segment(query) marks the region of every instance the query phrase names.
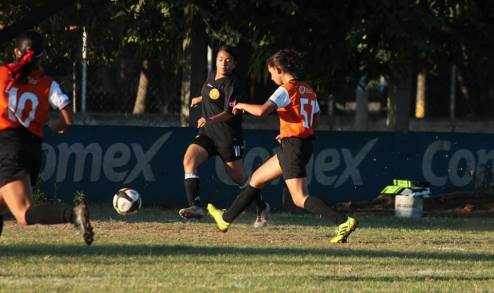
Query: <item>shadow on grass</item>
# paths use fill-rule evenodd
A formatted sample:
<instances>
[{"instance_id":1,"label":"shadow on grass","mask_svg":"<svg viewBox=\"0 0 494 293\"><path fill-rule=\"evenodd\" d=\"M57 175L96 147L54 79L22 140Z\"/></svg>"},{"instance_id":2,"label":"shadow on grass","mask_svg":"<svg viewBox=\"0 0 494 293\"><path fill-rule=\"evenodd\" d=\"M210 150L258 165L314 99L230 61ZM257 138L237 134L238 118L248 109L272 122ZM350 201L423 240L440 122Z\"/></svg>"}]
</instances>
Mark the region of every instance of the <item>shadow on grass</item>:
<instances>
[{"instance_id":1,"label":"shadow on grass","mask_svg":"<svg viewBox=\"0 0 494 293\"><path fill-rule=\"evenodd\" d=\"M356 214L355 216L359 221L359 228L384 229L432 230L473 231L493 231L494 223L494 218L478 217L480 218L467 217L463 218L457 217L435 217L413 218L399 218L392 216L379 216L363 214ZM208 215L200 220L193 220L187 221L178 216L178 211L172 210L162 211L158 209L148 209L131 216L121 216L107 208L103 209L99 208L91 212L91 219L105 222L110 221L115 221L129 223L161 223L165 224L170 223L198 223L214 225L213 221ZM319 218L309 213L274 213L272 216L272 227L295 226L303 226L326 227L334 229L335 225L327 220ZM244 224L251 225L255 219L255 213L245 212L237 219L234 224ZM5 220L13 220L11 216Z\"/></svg>"},{"instance_id":2,"label":"shadow on grass","mask_svg":"<svg viewBox=\"0 0 494 293\"><path fill-rule=\"evenodd\" d=\"M389 258L397 258L411 260L467 261L486 262L494 262L494 254L486 253L465 253L443 252L423 252L401 251L356 249L352 249L351 247L335 246L322 249L312 248L303 249L299 248L250 248L219 246L160 245L146 245L138 244L134 245L126 244L104 244L100 245L96 244L90 247L86 247L81 245L40 245L36 244L30 245L20 245L0 245L0 258L9 257L44 256L48 255L59 256L182 256L186 255L191 256L222 256L226 258L230 256L239 256L243 257L254 256L270 256L281 257L294 256L339 257Z\"/></svg>"},{"instance_id":3,"label":"shadow on grass","mask_svg":"<svg viewBox=\"0 0 494 293\"><path fill-rule=\"evenodd\" d=\"M356 214L355 217L359 220L361 228L393 229L428 230L436 230L481 231L491 231L494 224L494 218L478 217L480 218L468 217L435 217L413 218L398 218L391 215L380 215ZM147 222L168 223L173 223L188 222L178 216L178 210L166 210L150 209L144 210L135 215L124 217L111 212L107 208L104 212L100 209L92 213L92 217L97 220L105 221L110 219L130 223L143 223ZM273 225L278 226L292 225L307 226L324 226L335 227L332 223L308 213L274 213L272 216ZM234 223L251 224L255 219L255 213L251 212L244 212ZM212 219L207 215L201 220L192 220L191 223L213 223Z\"/></svg>"}]
</instances>

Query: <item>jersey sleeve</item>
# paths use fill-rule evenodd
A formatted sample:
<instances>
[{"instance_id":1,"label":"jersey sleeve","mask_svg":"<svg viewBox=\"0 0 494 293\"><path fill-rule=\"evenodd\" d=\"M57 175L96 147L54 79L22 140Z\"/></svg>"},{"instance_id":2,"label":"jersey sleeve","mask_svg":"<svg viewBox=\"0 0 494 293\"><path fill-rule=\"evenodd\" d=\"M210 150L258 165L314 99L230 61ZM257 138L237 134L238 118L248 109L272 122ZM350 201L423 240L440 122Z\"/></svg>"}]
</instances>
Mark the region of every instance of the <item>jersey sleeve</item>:
<instances>
[{"instance_id":1,"label":"jersey sleeve","mask_svg":"<svg viewBox=\"0 0 494 293\"><path fill-rule=\"evenodd\" d=\"M61 110L62 109L71 103L69 97L62 92L59 85L55 80L51 84L48 99L50 104L53 109Z\"/></svg>"},{"instance_id":2,"label":"jersey sleeve","mask_svg":"<svg viewBox=\"0 0 494 293\"><path fill-rule=\"evenodd\" d=\"M317 99L315 101L314 114L318 114L320 111L320 107L318 102Z\"/></svg>"},{"instance_id":3,"label":"jersey sleeve","mask_svg":"<svg viewBox=\"0 0 494 293\"><path fill-rule=\"evenodd\" d=\"M270 97L268 100L272 102L276 105L277 108L281 108L285 107L291 103L290 98L288 92L284 87L280 86Z\"/></svg>"}]
</instances>

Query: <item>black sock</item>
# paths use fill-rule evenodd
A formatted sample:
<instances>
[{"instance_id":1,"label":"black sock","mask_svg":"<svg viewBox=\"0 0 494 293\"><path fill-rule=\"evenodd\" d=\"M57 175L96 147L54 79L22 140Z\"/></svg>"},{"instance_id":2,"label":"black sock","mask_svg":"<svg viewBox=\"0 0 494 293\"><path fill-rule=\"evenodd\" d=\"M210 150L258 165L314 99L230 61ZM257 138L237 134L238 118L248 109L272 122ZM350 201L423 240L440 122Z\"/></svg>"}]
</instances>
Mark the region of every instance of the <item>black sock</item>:
<instances>
[{"instance_id":1,"label":"black sock","mask_svg":"<svg viewBox=\"0 0 494 293\"><path fill-rule=\"evenodd\" d=\"M304 208L310 212L318 216L326 219L338 225L346 221L347 217L339 214L334 210L332 209L321 200L318 198L313 196L309 196L304 203Z\"/></svg>"},{"instance_id":2,"label":"black sock","mask_svg":"<svg viewBox=\"0 0 494 293\"><path fill-rule=\"evenodd\" d=\"M0 215L0 236L1 236L3 229L4 220L3 215Z\"/></svg>"},{"instance_id":3,"label":"black sock","mask_svg":"<svg viewBox=\"0 0 494 293\"><path fill-rule=\"evenodd\" d=\"M266 208L266 204L262 197L261 193L259 193L259 195L255 197L253 201L256 207L257 214L258 214ZM243 184L239 185L238 184L240 191L241 191L245 190L249 185L249 183L250 179L247 179Z\"/></svg>"},{"instance_id":4,"label":"black sock","mask_svg":"<svg viewBox=\"0 0 494 293\"><path fill-rule=\"evenodd\" d=\"M249 185L249 186L240 192L232 204L224 214L223 213L223 218L225 221L230 223L234 221L234 219L238 217L238 215L247 208L256 197L259 197L260 189L255 188Z\"/></svg>"},{"instance_id":5,"label":"black sock","mask_svg":"<svg viewBox=\"0 0 494 293\"><path fill-rule=\"evenodd\" d=\"M32 206L26 211L25 218L28 225L37 224L44 224L46 225L73 222L73 208L68 208L58 204L40 204L42 205Z\"/></svg>"},{"instance_id":6,"label":"black sock","mask_svg":"<svg viewBox=\"0 0 494 293\"><path fill-rule=\"evenodd\" d=\"M187 199L189 206L200 206L199 189L199 178L197 177L191 177L193 178L188 178L184 179L185 192L186 192Z\"/></svg>"},{"instance_id":7,"label":"black sock","mask_svg":"<svg viewBox=\"0 0 494 293\"><path fill-rule=\"evenodd\" d=\"M259 214L266 208L266 204L262 197L261 193L259 193L255 198L254 196L253 202L255 205L256 206L257 214Z\"/></svg>"}]
</instances>

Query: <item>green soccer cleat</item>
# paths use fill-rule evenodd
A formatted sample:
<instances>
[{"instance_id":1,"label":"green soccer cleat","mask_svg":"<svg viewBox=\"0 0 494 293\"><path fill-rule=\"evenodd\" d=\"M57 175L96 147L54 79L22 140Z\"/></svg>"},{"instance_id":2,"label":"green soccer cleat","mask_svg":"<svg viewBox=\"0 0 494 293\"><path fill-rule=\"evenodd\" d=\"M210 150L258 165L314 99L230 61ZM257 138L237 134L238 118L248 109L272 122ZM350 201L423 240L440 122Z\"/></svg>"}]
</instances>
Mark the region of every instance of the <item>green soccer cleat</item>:
<instances>
[{"instance_id":1,"label":"green soccer cleat","mask_svg":"<svg viewBox=\"0 0 494 293\"><path fill-rule=\"evenodd\" d=\"M355 218L349 217L348 217L346 221L338 226L336 234L336 236L331 239L330 243L334 244L341 243L346 243L347 241L348 236L358 227L358 222Z\"/></svg>"},{"instance_id":2,"label":"green soccer cleat","mask_svg":"<svg viewBox=\"0 0 494 293\"><path fill-rule=\"evenodd\" d=\"M225 221L224 220L222 216L224 212L224 210L217 209L214 205L208 203L207 208L208 212L215 221L217 227L219 231L223 232L227 232L230 225L231 224Z\"/></svg>"}]
</instances>

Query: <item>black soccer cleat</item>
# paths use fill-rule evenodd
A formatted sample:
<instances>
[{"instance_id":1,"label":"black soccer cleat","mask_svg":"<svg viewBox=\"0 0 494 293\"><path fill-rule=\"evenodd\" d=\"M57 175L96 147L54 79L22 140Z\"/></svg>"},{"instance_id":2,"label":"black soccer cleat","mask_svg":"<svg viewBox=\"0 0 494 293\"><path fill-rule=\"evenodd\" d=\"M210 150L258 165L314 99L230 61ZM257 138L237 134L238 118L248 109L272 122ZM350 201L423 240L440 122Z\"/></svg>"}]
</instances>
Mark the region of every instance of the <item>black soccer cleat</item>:
<instances>
[{"instance_id":1,"label":"black soccer cleat","mask_svg":"<svg viewBox=\"0 0 494 293\"><path fill-rule=\"evenodd\" d=\"M72 222L76 228L80 230L84 240L87 245L91 245L94 239L94 234L93 229L90 223L89 216L89 212L87 207L85 203L82 203L74 207L73 212L73 220Z\"/></svg>"},{"instance_id":2,"label":"black soccer cleat","mask_svg":"<svg viewBox=\"0 0 494 293\"><path fill-rule=\"evenodd\" d=\"M200 219L204 217L205 213L203 209L201 207L197 206L194 205L187 208L184 208L179 210L179 214L182 218L187 219Z\"/></svg>"}]
</instances>

